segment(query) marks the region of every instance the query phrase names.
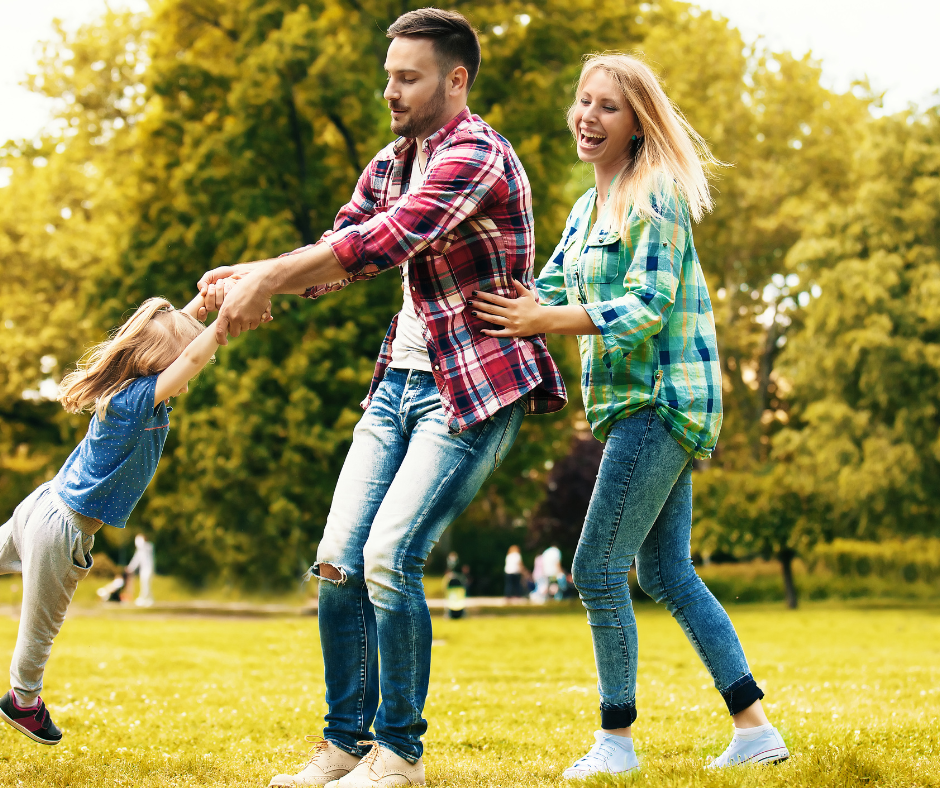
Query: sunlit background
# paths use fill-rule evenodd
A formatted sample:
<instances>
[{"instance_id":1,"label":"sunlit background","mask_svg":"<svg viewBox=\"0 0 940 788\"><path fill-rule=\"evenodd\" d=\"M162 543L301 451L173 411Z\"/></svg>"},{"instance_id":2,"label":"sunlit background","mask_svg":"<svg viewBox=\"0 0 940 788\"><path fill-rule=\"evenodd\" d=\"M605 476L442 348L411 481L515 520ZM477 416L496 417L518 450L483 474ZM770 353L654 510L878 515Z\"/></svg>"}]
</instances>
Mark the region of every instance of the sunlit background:
<instances>
[{"instance_id":1,"label":"sunlit background","mask_svg":"<svg viewBox=\"0 0 940 788\"><path fill-rule=\"evenodd\" d=\"M868 76L874 89L885 92L885 107L889 112L904 109L909 102L926 103L940 84L940 48L937 44L937 33L940 28L940 3L933 0L896 0L890 4L874 0L706 0L698 4L704 9L726 16L750 41L762 36L771 48L801 54L809 51L822 60L826 86L843 92L853 81ZM53 20L58 17L68 29L92 20L105 10L105 0L33 0L27 3L4 0L0 15L0 139L32 137L50 118L51 101L19 85L36 60L38 42L50 38ZM110 7L147 10L147 0L115 0Z\"/></svg>"}]
</instances>

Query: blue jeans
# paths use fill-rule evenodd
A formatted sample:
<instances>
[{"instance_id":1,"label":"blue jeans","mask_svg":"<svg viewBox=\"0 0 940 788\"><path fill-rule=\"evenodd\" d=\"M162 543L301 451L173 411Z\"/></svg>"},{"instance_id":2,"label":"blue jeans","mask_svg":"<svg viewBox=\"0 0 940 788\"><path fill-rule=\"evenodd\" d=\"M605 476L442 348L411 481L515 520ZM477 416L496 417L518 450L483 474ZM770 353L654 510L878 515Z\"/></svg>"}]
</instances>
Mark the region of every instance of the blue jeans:
<instances>
[{"instance_id":1,"label":"blue jeans","mask_svg":"<svg viewBox=\"0 0 940 788\"><path fill-rule=\"evenodd\" d=\"M374 725L375 740L412 763L422 756L421 738L428 726L422 715L429 683L432 630L422 582L424 562L446 528L464 509L510 449L526 412L522 401L502 408L494 416L456 435L450 435L437 387L430 372L389 369L359 424L339 478L313 572L320 577L319 623L325 668L327 712L324 737L349 753L363 754L359 741L374 739L369 729Z\"/></svg>"},{"instance_id":2,"label":"blue jeans","mask_svg":"<svg viewBox=\"0 0 940 788\"><path fill-rule=\"evenodd\" d=\"M635 694L638 651L636 623L629 592L628 573L635 557L640 587L658 603L663 603L676 619L712 677L731 714L738 713L763 696L750 673L743 649L727 614L695 572L690 555L692 516L692 456L676 442L652 408L645 408L615 424L607 441L572 568L573 579L587 612L593 640L601 705L601 722L604 729L628 728L636 718Z\"/></svg>"}]
</instances>

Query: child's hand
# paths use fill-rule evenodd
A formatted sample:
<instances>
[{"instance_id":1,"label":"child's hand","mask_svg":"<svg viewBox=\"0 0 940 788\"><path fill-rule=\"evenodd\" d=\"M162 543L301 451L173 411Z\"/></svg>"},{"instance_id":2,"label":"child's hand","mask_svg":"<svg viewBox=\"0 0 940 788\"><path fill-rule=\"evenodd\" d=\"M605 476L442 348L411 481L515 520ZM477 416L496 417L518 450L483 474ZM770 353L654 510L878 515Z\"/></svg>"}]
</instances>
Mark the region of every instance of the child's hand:
<instances>
[{"instance_id":1,"label":"child's hand","mask_svg":"<svg viewBox=\"0 0 940 788\"><path fill-rule=\"evenodd\" d=\"M233 273L232 275L209 284L202 283L201 297L203 298L204 308L199 311L198 319L204 320L209 312L219 310L223 305L225 298L239 280L243 278L245 274L239 273ZM271 300L269 300L264 311L261 322L265 323L273 321Z\"/></svg>"}]
</instances>

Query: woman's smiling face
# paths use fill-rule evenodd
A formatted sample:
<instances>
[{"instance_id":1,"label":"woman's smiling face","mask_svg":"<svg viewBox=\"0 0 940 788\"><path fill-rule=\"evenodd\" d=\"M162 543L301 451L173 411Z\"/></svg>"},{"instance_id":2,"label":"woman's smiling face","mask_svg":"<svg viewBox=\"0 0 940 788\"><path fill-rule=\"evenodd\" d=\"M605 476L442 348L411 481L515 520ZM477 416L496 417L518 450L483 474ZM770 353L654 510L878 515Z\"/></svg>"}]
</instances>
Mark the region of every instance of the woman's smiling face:
<instances>
[{"instance_id":1,"label":"woman's smiling face","mask_svg":"<svg viewBox=\"0 0 940 788\"><path fill-rule=\"evenodd\" d=\"M605 168L619 169L627 159L633 134L641 138L642 133L634 111L625 100L618 86L603 69L598 68L591 72L585 80L578 93L573 113L574 130L578 155L581 161Z\"/></svg>"}]
</instances>

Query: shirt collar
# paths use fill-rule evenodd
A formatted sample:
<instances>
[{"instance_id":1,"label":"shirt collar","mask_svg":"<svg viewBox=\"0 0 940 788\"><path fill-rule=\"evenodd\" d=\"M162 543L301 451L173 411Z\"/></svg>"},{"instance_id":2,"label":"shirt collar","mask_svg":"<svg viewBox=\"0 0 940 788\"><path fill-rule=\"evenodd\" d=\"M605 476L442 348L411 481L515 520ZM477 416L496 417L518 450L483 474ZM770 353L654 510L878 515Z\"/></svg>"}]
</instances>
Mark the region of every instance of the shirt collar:
<instances>
[{"instance_id":1,"label":"shirt collar","mask_svg":"<svg viewBox=\"0 0 940 788\"><path fill-rule=\"evenodd\" d=\"M460 124L473 118L468 108L464 107L459 113L444 126L426 139L424 144L428 156L430 156L443 140L447 138L454 130ZM416 142L415 138L400 137L394 144L394 152L396 157L401 155L413 146Z\"/></svg>"}]
</instances>

